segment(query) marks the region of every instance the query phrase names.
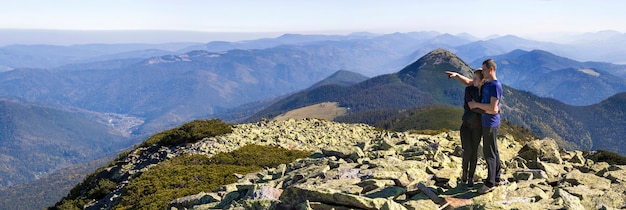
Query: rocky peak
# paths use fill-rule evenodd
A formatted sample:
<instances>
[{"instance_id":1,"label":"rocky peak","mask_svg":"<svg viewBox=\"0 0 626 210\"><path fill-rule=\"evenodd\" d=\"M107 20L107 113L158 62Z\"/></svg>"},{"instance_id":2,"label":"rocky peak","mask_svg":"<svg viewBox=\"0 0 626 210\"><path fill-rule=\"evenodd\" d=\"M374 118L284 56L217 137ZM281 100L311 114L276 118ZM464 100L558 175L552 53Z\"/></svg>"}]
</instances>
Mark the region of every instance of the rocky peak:
<instances>
[{"instance_id":1,"label":"rocky peak","mask_svg":"<svg viewBox=\"0 0 626 210\"><path fill-rule=\"evenodd\" d=\"M416 76L421 71L434 71L437 73L442 73L445 71L457 71L465 75L471 75L472 68L457 56L453 53L447 50L439 48L430 52L413 63L409 65L403 69L398 73L401 75L409 75Z\"/></svg>"},{"instance_id":2,"label":"rocky peak","mask_svg":"<svg viewBox=\"0 0 626 210\"><path fill-rule=\"evenodd\" d=\"M97 176L115 178L118 187L103 199L91 203L88 208L105 209L116 205L124 188L136 176L165 160L185 154L203 154L211 156L220 152L228 152L248 144L272 145L292 149L316 151L311 157L248 174L241 174L237 182L201 193L172 200L168 209L336 209L438 209L465 206L473 208L562 209L626 208L626 166L612 165L602 162L597 163L585 157L581 151L566 151L559 148L553 139L537 139L523 145L506 135L498 138L504 178L510 181L509 185L499 186L493 192L482 195L476 193L487 173L485 161L480 156L475 176L476 188L469 188L460 182L462 149L458 131L427 135L398 132L381 131L363 124L346 124L314 119L271 121L235 125L231 134L204 139L196 143L171 147L138 148Z\"/></svg>"}]
</instances>

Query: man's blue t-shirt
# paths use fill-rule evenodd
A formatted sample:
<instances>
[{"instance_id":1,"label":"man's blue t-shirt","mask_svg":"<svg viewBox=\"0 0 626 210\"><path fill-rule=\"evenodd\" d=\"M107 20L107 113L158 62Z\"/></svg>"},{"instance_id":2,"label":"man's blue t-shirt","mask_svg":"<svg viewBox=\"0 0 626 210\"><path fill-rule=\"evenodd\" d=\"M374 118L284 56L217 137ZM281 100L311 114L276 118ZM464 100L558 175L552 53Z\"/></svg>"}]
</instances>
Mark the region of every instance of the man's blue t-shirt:
<instances>
[{"instance_id":1,"label":"man's blue t-shirt","mask_svg":"<svg viewBox=\"0 0 626 210\"><path fill-rule=\"evenodd\" d=\"M502 87L501 83L497 80L490 81L486 81L482 87L482 103L489 104L491 97L495 97L499 99L498 106L500 105L499 102L501 101L502 91ZM496 127L500 125L500 114L498 113L496 114L482 114L482 127Z\"/></svg>"}]
</instances>

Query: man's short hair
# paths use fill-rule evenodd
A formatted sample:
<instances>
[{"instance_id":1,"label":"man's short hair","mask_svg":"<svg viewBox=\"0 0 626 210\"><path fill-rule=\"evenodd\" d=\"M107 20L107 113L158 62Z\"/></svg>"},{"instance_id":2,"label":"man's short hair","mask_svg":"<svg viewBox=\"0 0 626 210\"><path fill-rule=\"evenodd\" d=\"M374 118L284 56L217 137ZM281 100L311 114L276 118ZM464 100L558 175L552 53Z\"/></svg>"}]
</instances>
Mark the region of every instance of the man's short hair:
<instances>
[{"instance_id":1,"label":"man's short hair","mask_svg":"<svg viewBox=\"0 0 626 210\"><path fill-rule=\"evenodd\" d=\"M488 59L486 60L481 64L483 65L487 68L490 69L492 66L494 70L498 68L497 67L496 62L492 59Z\"/></svg>"}]
</instances>

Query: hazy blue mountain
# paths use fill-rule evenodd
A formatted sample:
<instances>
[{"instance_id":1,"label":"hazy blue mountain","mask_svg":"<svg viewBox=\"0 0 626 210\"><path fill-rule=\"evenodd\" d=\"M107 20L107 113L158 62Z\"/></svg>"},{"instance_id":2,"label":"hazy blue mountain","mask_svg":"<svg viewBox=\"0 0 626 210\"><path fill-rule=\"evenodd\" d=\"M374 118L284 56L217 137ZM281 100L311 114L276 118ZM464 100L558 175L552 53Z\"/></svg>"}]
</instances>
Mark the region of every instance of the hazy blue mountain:
<instances>
[{"instance_id":1,"label":"hazy blue mountain","mask_svg":"<svg viewBox=\"0 0 626 210\"><path fill-rule=\"evenodd\" d=\"M601 61L622 64L626 64L626 40L626 33L614 31L604 30L606 31L590 32L568 36L564 38L566 43L572 46L570 49L570 54L564 54L568 57L584 61Z\"/></svg>"},{"instance_id":2,"label":"hazy blue mountain","mask_svg":"<svg viewBox=\"0 0 626 210\"><path fill-rule=\"evenodd\" d=\"M330 85L332 84L344 86L349 86L366 80L369 79L369 78L361 74L345 70L341 70L336 72L330 76L316 83L309 88L314 88L326 85Z\"/></svg>"},{"instance_id":3,"label":"hazy blue mountain","mask_svg":"<svg viewBox=\"0 0 626 210\"><path fill-rule=\"evenodd\" d=\"M347 35L313 35L291 34L285 34L275 38L266 38L251 40L247 40L231 42L225 41L214 41L200 45L194 45L180 50L177 52L183 53L196 50L202 50L212 52L219 52L237 49L261 49L270 48L282 45L297 45L323 41L341 41L353 39L365 39L374 37L379 35L368 33L354 33Z\"/></svg>"},{"instance_id":4,"label":"hazy blue mountain","mask_svg":"<svg viewBox=\"0 0 626 210\"><path fill-rule=\"evenodd\" d=\"M479 58L503 54L519 49L522 50L527 50L542 49L552 51L554 51L565 47L561 45L554 43L531 40L526 39L516 36L509 35L505 36L501 36L496 38L485 40L481 40L455 47L451 50L461 58L468 61L473 61Z\"/></svg>"},{"instance_id":5,"label":"hazy blue mountain","mask_svg":"<svg viewBox=\"0 0 626 210\"><path fill-rule=\"evenodd\" d=\"M63 30L41 29L0 29L0 37L4 37L0 42L0 46L19 44L45 44L70 46L68 45L89 44L97 43L104 44L139 43L155 44L175 42L205 43L211 40L218 40L233 41L255 39L261 37L271 37L279 35L279 33L271 32L259 32L255 33L245 32L217 32L157 30Z\"/></svg>"},{"instance_id":6,"label":"hazy blue mountain","mask_svg":"<svg viewBox=\"0 0 626 210\"><path fill-rule=\"evenodd\" d=\"M493 56L508 53L517 49L526 51L539 50L548 51L559 56L565 57L581 61L606 62L621 64L626 64L626 34L614 31L599 31L601 32L588 33L572 36L564 36L557 42L551 42L531 40L511 35L493 37L482 40L478 40L471 43L451 48L451 51L456 53L460 57L465 60L472 61L479 58L487 56ZM623 69L618 76L624 76L625 74Z\"/></svg>"},{"instance_id":7,"label":"hazy blue mountain","mask_svg":"<svg viewBox=\"0 0 626 210\"><path fill-rule=\"evenodd\" d=\"M413 43L421 43L441 35L441 33L432 31L427 31L423 32L394 33L390 34L376 34L365 32L361 32L351 33L347 35L313 35L291 34L286 34L273 38L265 38L252 40L234 41L215 41L200 45L195 45L179 50L180 53L183 53L196 50L202 50L212 52L219 52L237 49L262 49L276 47L282 45L305 45L330 41L369 40L383 40L382 42L387 39L395 39L394 42L401 41L414 42L404 46L413 46Z\"/></svg>"},{"instance_id":8,"label":"hazy blue mountain","mask_svg":"<svg viewBox=\"0 0 626 210\"><path fill-rule=\"evenodd\" d=\"M12 69L21 68L52 68L67 64L80 63L118 59L139 58L146 58L170 54L174 51L196 43L167 43L165 44L91 44L66 46L48 45L11 45L0 47L0 66L8 67Z\"/></svg>"},{"instance_id":9,"label":"hazy blue mountain","mask_svg":"<svg viewBox=\"0 0 626 210\"><path fill-rule=\"evenodd\" d=\"M130 140L128 134L106 125L79 113L47 107L39 105L21 102L16 100L0 99L0 149L2 156L0 160L0 167L4 169L0 171L0 185L7 186L28 182L45 174L74 164L81 163L105 156L117 153L121 149L129 147L134 142Z\"/></svg>"},{"instance_id":10,"label":"hazy blue mountain","mask_svg":"<svg viewBox=\"0 0 626 210\"><path fill-rule=\"evenodd\" d=\"M572 105L588 105L597 103L617 93L626 91L626 79L615 76L608 71L617 71L626 69L626 66L595 62L579 62L568 58L557 56L549 52L540 50L526 51L516 50L509 53L497 56L493 56L498 65L498 79L505 84L517 89L529 91L543 97L550 97ZM472 66L480 66L482 59L472 62Z\"/></svg>"},{"instance_id":11,"label":"hazy blue mountain","mask_svg":"<svg viewBox=\"0 0 626 210\"><path fill-rule=\"evenodd\" d=\"M468 44L474 41L476 41L476 39L472 37L468 37L467 35L463 36L457 36L446 33L446 34L439 35L433 38L428 41L432 44L443 44L449 46L458 46Z\"/></svg>"},{"instance_id":12,"label":"hazy blue mountain","mask_svg":"<svg viewBox=\"0 0 626 210\"><path fill-rule=\"evenodd\" d=\"M80 49L74 49L63 46L41 45L12 45L0 48L0 65L12 68L12 69L19 68L49 68L73 62L80 59L85 58L89 55L98 54L98 53L90 50Z\"/></svg>"},{"instance_id":13,"label":"hazy blue mountain","mask_svg":"<svg viewBox=\"0 0 626 210\"><path fill-rule=\"evenodd\" d=\"M438 48L454 46L458 43L466 43L471 42L467 39L461 38L446 34L443 35L437 32L410 32L408 33L400 33L384 34L380 35L368 33L353 33L345 36L339 35L310 35L288 34L275 38L270 38L235 42L217 41L208 43L204 45L198 45L183 49L178 52L182 53L194 50L202 50L212 52L221 52L236 49L263 49L272 48L284 45L323 46L321 45L338 46L344 48L366 49L362 53L353 55L359 57L374 53L379 55L383 58L392 58L383 62L391 65L371 64L367 62L363 64L357 63L353 65L369 65L372 67L365 67L366 71L362 71L363 68L351 68L350 70L369 76L376 76L385 73L390 73L415 60L428 52ZM422 53L412 53L417 50ZM371 51L373 49L379 50L377 52ZM346 58L354 60L359 58ZM384 65L384 69L379 67Z\"/></svg>"}]
</instances>

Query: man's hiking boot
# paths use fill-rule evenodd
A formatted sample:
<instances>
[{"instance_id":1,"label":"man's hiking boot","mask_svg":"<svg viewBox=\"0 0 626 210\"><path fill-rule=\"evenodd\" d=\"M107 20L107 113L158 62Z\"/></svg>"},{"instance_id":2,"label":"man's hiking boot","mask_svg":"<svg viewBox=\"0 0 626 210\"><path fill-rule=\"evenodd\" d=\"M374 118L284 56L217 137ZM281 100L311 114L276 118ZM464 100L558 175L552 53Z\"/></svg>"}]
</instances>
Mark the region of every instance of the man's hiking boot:
<instances>
[{"instance_id":1,"label":"man's hiking boot","mask_svg":"<svg viewBox=\"0 0 626 210\"><path fill-rule=\"evenodd\" d=\"M483 185L477 192L480 194L485 194L491 192L495 189L495 186L491 187L489 187L485 185Z\"/></svg>"}]
</instances>

